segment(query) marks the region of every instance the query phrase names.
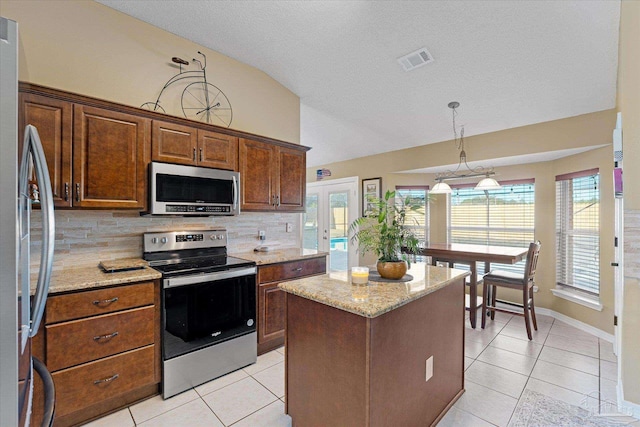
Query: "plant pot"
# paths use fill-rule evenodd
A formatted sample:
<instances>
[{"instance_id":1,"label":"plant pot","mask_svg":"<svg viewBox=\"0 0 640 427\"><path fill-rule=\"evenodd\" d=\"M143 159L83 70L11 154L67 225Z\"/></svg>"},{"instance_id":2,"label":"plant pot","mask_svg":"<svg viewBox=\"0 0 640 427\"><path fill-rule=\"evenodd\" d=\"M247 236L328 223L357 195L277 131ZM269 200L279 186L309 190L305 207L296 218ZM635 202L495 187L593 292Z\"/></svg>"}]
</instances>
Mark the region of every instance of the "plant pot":
<instances>
[{"instance_id":1,"label":"plant pot","mask_svg":"<svg viewBox=\"0 0 640 427\"><path fill-rule=\"evenodd\" d=\"M398 280L402 278L406 273L408 268L406 261L384 262L378 260L376 267L378 272L382 278L393 280Z\"/></svg>"}]
</instances>

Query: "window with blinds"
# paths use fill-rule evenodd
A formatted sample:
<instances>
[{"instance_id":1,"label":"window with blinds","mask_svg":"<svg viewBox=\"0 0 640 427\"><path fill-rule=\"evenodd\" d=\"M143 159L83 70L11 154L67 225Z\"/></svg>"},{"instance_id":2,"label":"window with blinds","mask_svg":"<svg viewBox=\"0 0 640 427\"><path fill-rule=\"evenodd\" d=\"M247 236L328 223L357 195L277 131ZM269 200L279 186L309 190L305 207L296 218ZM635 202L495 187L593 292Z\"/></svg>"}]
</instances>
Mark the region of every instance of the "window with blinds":
<instances>
[{"instance_id":1,"label":"window with blinds","mask_svg":"<svg viewBox=\"0 0 640 427\"><path fill-rule=\"evenodd\" d=\"M556 176L556 249L557 257L556 278L558 286L573 288L599 296L599 231L600 209L599 178L598 168L571 174Z\"/></svg>"},{"instance_id":2,"label":"window with blinds","mask_svg":"<svg viewBox=\"0 0 640 427\"><path fill-rule=\"evenodd\" d=\"M420 241L419 245L424 248L427 244L429 239L429 222L428 186L396 186L396 203L399 204L401 200L404 201L408 197L422 206L420 210L408 212L405 224L406 227L411 229ZM421 255L417 257L417 261L425 261Z\"/></svg>"},{"instance_id":3,"label":"window with blinds","mask_svg":"<svg viewBox=\"0 0 640 427\"><path fill-rule=\"evenodd\" d=\"M452 186L452 192L449 199L449 207L448 242L455 243L489 245L526 248L534 240L535 206L535 190L534 179L504 182L500 182L503 188L489 191L476 191L473 185ZM500 269L523 274L525 261L512 265L499 265ZM478 263L477 268L478 274L484 274L484 263ZM456 264L456 268L469 268L461 264Z\"/></svg>"}]
</instances>

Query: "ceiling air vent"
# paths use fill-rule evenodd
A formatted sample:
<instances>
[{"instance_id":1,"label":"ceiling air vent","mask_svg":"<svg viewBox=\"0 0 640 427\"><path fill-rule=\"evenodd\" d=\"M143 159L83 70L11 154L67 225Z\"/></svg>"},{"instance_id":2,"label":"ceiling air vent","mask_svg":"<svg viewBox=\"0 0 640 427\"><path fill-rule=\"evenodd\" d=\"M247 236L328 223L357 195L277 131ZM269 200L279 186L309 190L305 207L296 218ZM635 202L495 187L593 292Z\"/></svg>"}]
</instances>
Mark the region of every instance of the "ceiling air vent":
<instances>
[{"instance_id":1,"label":"ceiling air vent","mask_svg":"<svg viewBox=\"0 0 640 427\"><path fill-rule=\"evenodd\" d=\"M397 60L401 65L405 71L410 71L434 61L433 56L428 52L426 48L422 48L416 51L399 58Z\"/></svg>"}]
</instances>

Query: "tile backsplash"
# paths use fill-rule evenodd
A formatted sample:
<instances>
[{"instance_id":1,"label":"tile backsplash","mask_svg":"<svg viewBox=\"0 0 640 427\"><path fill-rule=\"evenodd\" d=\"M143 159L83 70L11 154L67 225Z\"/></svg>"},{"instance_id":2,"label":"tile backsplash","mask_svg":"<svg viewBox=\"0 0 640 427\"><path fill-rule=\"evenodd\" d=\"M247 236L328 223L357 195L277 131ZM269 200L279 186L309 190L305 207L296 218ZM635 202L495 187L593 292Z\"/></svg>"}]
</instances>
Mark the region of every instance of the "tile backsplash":
<instances>
[{"instance_id":1,"label":"tile backsplash","mask_svg":"<svg viewBox=\"0 0 640 427\"><path fill-rule=\"evenodd\" d=\"M635 278L640 279L640 210L635 210L625 209L624 214L624 273L625 277Z\"/></svg>"},{"instance_id":2,"label":"tile backsplash","mask_svg":"<svg viewBox=\"0 0 640 427\"><path fill-rule=\"evenodd\" d=\"M201 217L197 218L175 217L141 217L138 212L85 210L55 210L56 238L54 257L54 271L70 267L96 266L102 260L142 256L142 234L148 232L171 231L222 228L228 229L228 249L229 253L250 251L261 243L276 248L300 247L300 213L244 213L231 217ZM32 217L32 239L31 262L32 270L36 272L40 257L42 232L41 216L39 211L34 211ZM258 240L258 230L265 230L267 239L263 243ZM286 223L291 223L293 227L292 232L286 233Z\"/></svg>"}]
</instances>

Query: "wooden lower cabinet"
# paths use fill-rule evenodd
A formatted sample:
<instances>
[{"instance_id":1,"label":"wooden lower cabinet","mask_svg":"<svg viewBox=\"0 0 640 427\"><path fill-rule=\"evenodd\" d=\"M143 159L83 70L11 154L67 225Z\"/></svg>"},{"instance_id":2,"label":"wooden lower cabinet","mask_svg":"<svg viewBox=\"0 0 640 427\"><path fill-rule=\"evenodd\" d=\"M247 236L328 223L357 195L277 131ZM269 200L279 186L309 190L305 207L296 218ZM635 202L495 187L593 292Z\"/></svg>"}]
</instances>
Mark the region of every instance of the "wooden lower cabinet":
<instances>
[{"instance_id":1,"label":"wooden lower cabinet","mask_svg":"<svg viewBox=\"0 0 640 427\"><path fill-rule=\"evenodd\" d=\"M45 325L34 341L34 353L43 360L52 375L56 391L56 407L54 423L55 427L78 425L159 393L161 377L160 308L160 281L154 281L115 286L95 290L81 291L49 297L45 315ZM32 421L36 426L42 415L42 403L34 400L34 416ZM38 396L40 383L36 380L34 396Z\"/></svg>"},{"instance_id":2,"label":"wooden lower cabinet","mask_svg":"<svg viewBox=\"0 0 640 427\"><path fill-rule=\"evenodd\" d=\"M154 382L154 344L145 347L59 371L52 374L56 390L56 415L62 417L84 408L114 397L137 388L142 384L150 384Z\"/></svg>"},{"instance_id":3,"label":"wooden lower cabinet","mask_svg":"<svg viewBox=\"0 0 640 427\"><path fill-rule=\"evenodd\" d=\"M265 353L279 347L284 344L286 318L285 297L285 292L278 288L278 284L284 281L322 274L326 273L326 256L266 265L258 267L257 305L258 321L257 327L258 335L258 355Z\"/></svg>"}]
</instances>

